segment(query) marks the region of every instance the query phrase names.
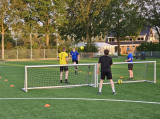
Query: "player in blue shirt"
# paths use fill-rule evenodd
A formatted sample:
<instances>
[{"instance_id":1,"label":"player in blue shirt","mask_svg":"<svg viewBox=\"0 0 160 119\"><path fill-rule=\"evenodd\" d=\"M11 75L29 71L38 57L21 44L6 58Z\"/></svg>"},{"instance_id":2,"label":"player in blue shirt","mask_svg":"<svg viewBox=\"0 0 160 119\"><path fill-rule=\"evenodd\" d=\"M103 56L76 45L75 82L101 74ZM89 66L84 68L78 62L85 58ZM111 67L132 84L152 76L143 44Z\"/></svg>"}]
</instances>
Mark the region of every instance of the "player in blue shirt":
<instances>
[{"instance_id":1,"label":"player in blue shirt","mask_svg":"<svg viewBox=\"0 0 160 119\"><path fill-rule=\"evenodd\" d=\"M79 54L76 50L75 52L75 48L72 49L74 50L70 52L70 56L72 56L72 61L74 64L78 64L79 58ZM79 67L75 66L75 74L77 74L77 68Z\"/></svg>"},{"instance_id":2,"label":"player in blue shirt","mask_svg":"<svg viewBox=\"0 0 160 119\"><path fill-rule=\"evenodd\" d=\"M133 70L132 70L133 68L133 64L128 64L128 68L130 77L129 79L133 79ZM124 61L128 62L133 62L133 55L131 54L131 50L129 48L128 53L127 60Z\"/></svg>"}]
</instances>

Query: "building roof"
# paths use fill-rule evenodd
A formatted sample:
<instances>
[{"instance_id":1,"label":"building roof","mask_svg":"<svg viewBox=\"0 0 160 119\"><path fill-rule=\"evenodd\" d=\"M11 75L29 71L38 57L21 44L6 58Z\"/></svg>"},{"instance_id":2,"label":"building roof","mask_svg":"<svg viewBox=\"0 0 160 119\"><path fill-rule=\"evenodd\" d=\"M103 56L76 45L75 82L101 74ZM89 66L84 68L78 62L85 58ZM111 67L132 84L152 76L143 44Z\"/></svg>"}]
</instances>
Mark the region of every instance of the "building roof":
<instances>
[{"instance_id":1,"label":"building roof","mask_svg":"<svg viewBox=\"0 0 160 119\"><path fill-rule=\"evenodd\" d=\"M152 28L149 27L145 27L147 28L142 29L139 36L145 36L146 34L145 40L143 41L133 41L134 42L132 43L132 41L122 41L119 43L122 45L130 44L141 44L143 42L147 42L148 40L149 35L150 33L150 29ZM118 45L118 42L108 42L108 38L110 37L114 38L114 35L113 34L109 35L106 39L105 43L107 43L113 45Z\"/></svg>"},{"instance_id":2,"label":"building roof","mask_svg":"<svg viewBox=\"0 0 160 119\"><path fill-rule=\"evenodd\" d=\"M128 41L123 41L119 43L121 44L119 45L132 45L133 43L133 45L137 44L141 44L143 42L147 42L145 41L132 41L134 42L130 41L126 42ZM118 42L108 42L108 44L113 45L118 45Z\"/></svg>"},{"instance_id":3,"label":"building roof","mask_svg":"<svg viewBox=\"0 0 160 119\"><path fill-rule=\"evenodd\" d=\"M101 47L112 46L112 45L107 43L101 42L95 42L95 44L97 47ZM76 45L79 47L84 46L88 43L84 42L81 42Z\"/></svg>"},{"instance_id":4,"label":"building roof","mask_svg":"<svg viewBox=\"0 0 160 119\"><path fill-rule=\"evenodd\" d=\"M111 44L99 42L97 42L95 43L97 47L101 47L108 46L113 46Z\"/></svg>"},{"instance_id":5,"label":"building roof","mask_svg":"<svg viewBox=\"0 0 160 119\"><path fill-rule=\"evenodd\" d=\"M148 39L148 38L150 31L151 28L147 27L141 31L140 34L141 35L146 35L145 40L146 42Z\"/></svg>"}]
</instances>

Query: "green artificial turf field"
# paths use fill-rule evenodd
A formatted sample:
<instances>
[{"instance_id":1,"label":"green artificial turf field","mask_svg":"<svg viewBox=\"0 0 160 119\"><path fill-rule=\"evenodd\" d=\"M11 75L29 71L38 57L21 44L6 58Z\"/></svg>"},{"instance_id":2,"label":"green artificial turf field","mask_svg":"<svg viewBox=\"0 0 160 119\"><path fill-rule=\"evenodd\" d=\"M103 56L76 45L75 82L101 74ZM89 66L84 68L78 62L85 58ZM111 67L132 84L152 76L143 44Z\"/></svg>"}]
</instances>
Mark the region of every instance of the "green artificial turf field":
<instances>
[{"instance_id":1,"label":"green artificial turf field","mask_svg":"<svg viewBox=\"0 0 160 119\"><path fill-rule=\"evenodd\" d=\"M114 119L133 119L137 118L142 119L156 119L160 118L160 78L160 59L148 58L147 57L146 61L156 61L157 63L156 69L157 73L157 84L144 82L139 83L119 84L115 84L117 95L112 95L112 91L110 85L103 85L102 94L97 96L98 88L95 88L87 86L71 88L47 89L40 89L28 90L28 93L21 90L24 86L24 66L29 65L45 65L58 64L58 61L18 61L8 61L4 63L0 63L0 119L47 119L63 119L61 118L70 119L81 119L85 118L90 119L107 119L105 118ZM113 73L114 81L117 81L120 76L123 76L123 81L128 79L128 70L126 70L127 65L120 66L116 65L113 65L112 70ZM146 70L146 65L134 65L134 80L144 79L144 74ZM146 79L153 81L153 66L149 65L147 69ZM96 57L91 59L81 59L79 63L97 63L98 59ZM113 58L113 62L124 62L125 58ZM45 104L49 104L51 107L44 107ZM83 74L77 79L83 79ZM10 85L14 85L14 87L10 87ZM72 63L70 59L69 63ZM45 72L42 69L41 72ZM73 75L69 75L71 78ZM83 67L81 70L84 71ZM86 72L88 71L85 67ZM71 74L72 71L68 72ZM4 81L6 79L9 81ZM34 81L32 84L34 85ZM57 71L58 74L58 68ZM37 78L37 76L34 77Z\"/></svg>"}]
</instances>

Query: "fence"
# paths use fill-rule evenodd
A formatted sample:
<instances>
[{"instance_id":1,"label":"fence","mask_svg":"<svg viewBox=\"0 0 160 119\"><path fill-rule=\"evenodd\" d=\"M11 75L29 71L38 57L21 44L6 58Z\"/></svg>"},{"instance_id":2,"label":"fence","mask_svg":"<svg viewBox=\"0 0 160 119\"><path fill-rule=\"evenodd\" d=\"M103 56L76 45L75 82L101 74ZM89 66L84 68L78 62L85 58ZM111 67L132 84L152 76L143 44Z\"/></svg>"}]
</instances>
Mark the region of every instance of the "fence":
<instances>
[{"instance_id":1,"label":"fence","mask_svg":"<svg viewBox=\"0 0 160 119\"><path fill-rule=\"evenodd\" d=\"M160 58L160 51L145 51L143 52L135 52L135 56L137 57L141 56L142 53L144 53L146 57L149 57Z\"/></svg>"},{"instance_id":2,"label":"fence","mask_svg":"<svg viewBox=\"0 0 160 119\"><path fill-rule=\"evenodd\" d=\"M12 50L4 50L4 59L30 59L45 58L57 58L57 50L55 49L31 49L33 50L29 49L14 49ZM2 51L0 50L0 57L2 57L2 53L1 53Z\"/></svg>"},{"instance_id":3,"label":"fence","mask_svg":"<svg viewBox=\"0 0 160 119\"><path fill-rule=\"evenodd\" d=\"M40 59L44 58L42 59L53 58L57 58L57 49L31 49L33 50L29 49L13 49L11 50L4 50L4 60L9 59ZM143 52L135 52L135 55L133 56L140 57L141 55L141 53L145 53L145 56L148 57L160 58L160 51L147 51ZM81 52L79 53L81 58L88 58L99 57L103 55L105 54L93 53L94 52L87 53ZM2 59L2 52L0 49L0 59ZM70 59L70 55L68 52L69 57ZM110 56L112 56L111 54Z\"/></svg>"},{"instance_id":4,"label":"fence","mask_svg":"<svg viewBox=\"0 0 160 119\"><path fill-rule=\"evenodd\" d=\"M57 58L57 50L55 49L31 49L33 50L29 49L13 49L11 50L4 50L4 60L9 59L16 59L14 60L19 59L42 59L53 58ZM103 55L105 54L100 53L102 54L90 52L90 53L79 52L80 58L90 58L99 57ZM2 59L2 52L0 49L0 59ZM69 58L71 58L70 55L70 53L68 53Z\"/></svg>"}]
</instances>

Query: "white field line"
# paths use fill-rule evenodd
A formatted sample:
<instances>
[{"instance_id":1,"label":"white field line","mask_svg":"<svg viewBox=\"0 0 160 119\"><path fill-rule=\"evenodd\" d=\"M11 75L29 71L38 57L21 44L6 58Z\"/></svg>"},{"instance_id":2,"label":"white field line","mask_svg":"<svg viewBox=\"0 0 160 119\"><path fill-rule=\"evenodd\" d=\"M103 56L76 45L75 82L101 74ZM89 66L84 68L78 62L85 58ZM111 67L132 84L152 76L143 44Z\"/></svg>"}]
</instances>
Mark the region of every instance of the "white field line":
<instances>
[{"instance_id":1,"label":"white field line","mask_svg":"<svg viewBox=\"0 0 160 119\"><path fill-rule=\"evenodd\" d=\"M122 102L127 102L140 103L155 104L160 104L160 102L154 102L140 101L125 100L121 100L109 99L99 99L85 98L0 98L0 100L88 100L93 101L91 100L98 101L107 101Z\"/></svg>"}]
</instances>

